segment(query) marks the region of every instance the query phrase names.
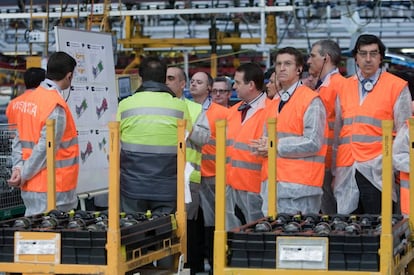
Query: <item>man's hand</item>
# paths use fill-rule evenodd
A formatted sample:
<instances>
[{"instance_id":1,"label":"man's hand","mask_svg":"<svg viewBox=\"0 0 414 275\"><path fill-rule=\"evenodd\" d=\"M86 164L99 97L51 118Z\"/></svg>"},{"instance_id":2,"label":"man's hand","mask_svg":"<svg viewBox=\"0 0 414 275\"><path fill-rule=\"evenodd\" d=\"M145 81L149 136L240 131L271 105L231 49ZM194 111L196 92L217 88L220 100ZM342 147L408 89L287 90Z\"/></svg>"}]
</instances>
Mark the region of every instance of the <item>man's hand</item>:
<instances>
[{"instance_id":1,"label":"man's hand","mask_svg":"<svg viewBox=\"0 0 414 275\"><path fill-rule=\"evenodd\" d=\"M249 145L252 154L259 156L266 157L267 157L268 152L267 141L268 141L267 137L262 137L260 138L255 140L251 140L251 142Z\"/></svg>"},{"instance_id":2,"label":"man's hand","mask_svg":"<svg viewBox=\"0 0 414 275\"><path fill-rule=\"evenodd\" d=\"M19 187L23 185L23 182L21 178L21 173L20 168L15 168L12 170L12 174L11 177L7 182L10 187Z\"/></svg>"}]
</instances>

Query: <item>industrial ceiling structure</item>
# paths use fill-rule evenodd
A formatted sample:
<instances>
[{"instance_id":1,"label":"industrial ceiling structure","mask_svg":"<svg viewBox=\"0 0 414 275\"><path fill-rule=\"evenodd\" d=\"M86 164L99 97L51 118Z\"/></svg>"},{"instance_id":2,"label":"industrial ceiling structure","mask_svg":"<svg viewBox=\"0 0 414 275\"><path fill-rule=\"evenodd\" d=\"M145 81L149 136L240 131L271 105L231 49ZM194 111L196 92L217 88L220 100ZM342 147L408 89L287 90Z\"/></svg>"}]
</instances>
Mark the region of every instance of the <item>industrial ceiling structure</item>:
<instances>
[{"instance_id":1,"label":"industrial ceiling structure","mask_svg":"<svg viewBox=\"0 0 414 275\"><path fill-rule=\"evenodd\" d=\"M0 52L5 55L19 56L36 55L47 56L48 52L55 50L53 27L58 26L96 31L107 31L114 34L114 49L117 56L133 56L137 58L127 65L119 58L123 68L133 68L139 60L139 56L151 51L156 51L174 58L178 56L185 60L194 54L205 57L212 67L219 66L221 61L217 57L231 56L232 65L237 65L244 56L259 56L266 66L270 65L271 52L281 47L292 46L308 51L312 43L320 39L333 39L345 50L351 48L357 36L362 33L371 33L381 37L388 48L395 52L409 55L414 53L414 0L393 1L365 0L346 0L328 1L306 0L211 0L203 1L189 0L177 1L121 0L117 1L101 0L44 0L40 1L30 0L2 0L0 4Z\"/></svg>"}]
</instances>

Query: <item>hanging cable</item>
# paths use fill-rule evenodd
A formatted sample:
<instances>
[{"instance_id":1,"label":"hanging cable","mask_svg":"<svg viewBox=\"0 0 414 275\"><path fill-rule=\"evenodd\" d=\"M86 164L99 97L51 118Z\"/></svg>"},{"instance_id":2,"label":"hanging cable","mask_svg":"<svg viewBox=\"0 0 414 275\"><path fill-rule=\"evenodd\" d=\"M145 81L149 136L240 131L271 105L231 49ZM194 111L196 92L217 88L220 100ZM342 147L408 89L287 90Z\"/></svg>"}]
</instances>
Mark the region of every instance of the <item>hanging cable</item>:
<instances>
[{"instance_id":1,"label":"hanging cable","mask_svg":"<svg viewBox=\"0 0 414 275\"><path fill-rule=\"evenodd\" d=\"M18 34L18 21L16 20L14 24L15 28L15 42L14 59L15 57L14 66L14 71L13 76L14 78L12 90L12 98L16 97L17 95L17 74L18 56L18 38L17 40Z\"/></svg>"},{"instance_id":2,"label":"hanging cable","mask_svg":"<svg viewBox=\"0 0 414 275\"><path fill-rule=\"evenodd\" d=\"M30 18L29 29L29 33L33 31L33 0L30 0ZM33 46L31 42L30 41L29 39L29 55L31 56L32 54Z\"/></svg>"}]
</instances>

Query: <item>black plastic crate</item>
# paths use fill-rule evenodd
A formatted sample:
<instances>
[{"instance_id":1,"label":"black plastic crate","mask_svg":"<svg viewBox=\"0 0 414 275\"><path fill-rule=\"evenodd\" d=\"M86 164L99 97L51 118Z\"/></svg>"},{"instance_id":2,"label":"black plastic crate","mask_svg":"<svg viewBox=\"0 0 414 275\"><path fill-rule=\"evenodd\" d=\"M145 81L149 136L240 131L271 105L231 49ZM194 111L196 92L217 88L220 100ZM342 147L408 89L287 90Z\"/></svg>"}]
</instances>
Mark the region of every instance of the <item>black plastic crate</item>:
<instances>
[{"instance_id":1,"label":"black plastic crate","mask_svg":"<svg viewBox=\"0 0 414 275\"><path fill-rule=\"evenodd\" d=\"M54 228L40 228L42 221L44 215L37 215L32 217L18 218L0 221L0 262L13 262L14 254L14 235L16 231L47 232L53 232L60 233L61 237L61 262L65 264L107 264L107 253L106 248L107 238L107 234L106 230L93 231L85 228L68 229L66 228L71 218L61 219L66 221ZM143 220L131 225L120 228L121 243L128 260L141 256L153 250L163 249L165 240L169 240L171 244L177 243L178 241L174 234L173 217L167 214L166 216L156 217ZM18 219L31 222L33 223L27 228L23 228L15 227L15 224Z\"/></svg>"},{"instance_id":2,"label":"black plastic crate","mask_svg":"<svg viewBox=\"0 0 414 275\"><path fill-rule=\"evenodd\" d=\"M228 232L227 241L229 249L228 259L228 266L233 267L276 268L277 238L282 237L326 237L328 241L328 270L371 271L375 272L379 271L380 259L379 255L381 226L381 220L380 216L371 215L357 216L338 215L333 217L309 215L313 218L306 221L297 215L279 214L283 217L274 219L263 218L235 229ZM398 254L404 254L410 234L408 220L396 214L393 219L394 256ZM316 231L318 223L323 223L327 230Z\"/></svg>"}]
</instances>

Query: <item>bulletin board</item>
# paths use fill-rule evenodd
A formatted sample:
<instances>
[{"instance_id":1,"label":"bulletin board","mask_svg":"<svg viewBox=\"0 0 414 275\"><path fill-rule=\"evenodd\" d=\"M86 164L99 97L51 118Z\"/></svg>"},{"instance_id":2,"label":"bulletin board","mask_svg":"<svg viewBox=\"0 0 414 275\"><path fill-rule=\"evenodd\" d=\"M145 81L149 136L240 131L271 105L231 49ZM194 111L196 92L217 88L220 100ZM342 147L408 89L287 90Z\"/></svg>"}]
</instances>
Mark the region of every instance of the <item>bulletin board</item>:
<instances>
[{"instance_id":1,"label":"bulletin board","mask_svg":"<svg viewBox=\"0 0 414 275\"><path fill-rule=\"evenodd\" d=\"M74 57L77 63L75 70L71 88L66 91L64 95L71 110L77 127L80 152L80 170L77 190L78 194L87 193L108 188L109 154L108 145L109 137L108 122L116 120L118 101L116 91L113 43L112 35L108 33L85 31L55 26L56 50L65 52Z\"/></svg>"}]
</instances>

